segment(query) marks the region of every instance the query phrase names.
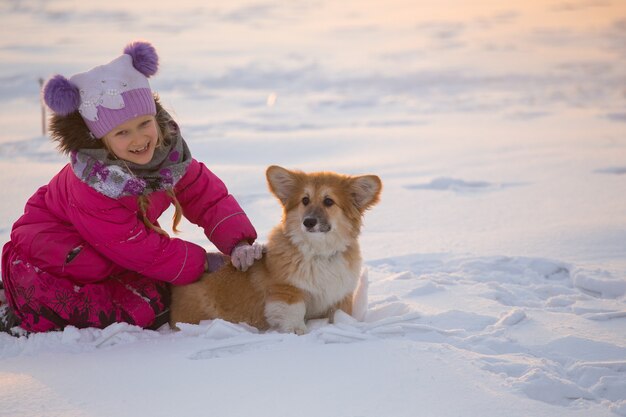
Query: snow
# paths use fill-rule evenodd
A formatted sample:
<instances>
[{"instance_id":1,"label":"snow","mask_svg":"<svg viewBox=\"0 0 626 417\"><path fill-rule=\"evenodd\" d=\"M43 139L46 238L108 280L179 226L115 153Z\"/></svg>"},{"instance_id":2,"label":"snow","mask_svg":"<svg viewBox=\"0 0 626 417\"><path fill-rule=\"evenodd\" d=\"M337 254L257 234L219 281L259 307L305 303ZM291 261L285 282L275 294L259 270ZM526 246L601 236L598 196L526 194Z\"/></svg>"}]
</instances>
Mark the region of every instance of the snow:
<instances>
[{"instance_id":1,"label":"snow","mask_svg":"<svg viewBox=\"0 0 626 417\"><path fill-rule=\"evenodd\" d=\"M273 163L296 169L378 174L384 183L382 201L366 214L361 243L365 263L354 318L338 312L333 325L321 320L309 322L307 335L268 333L218 320L151 332L120 323L104 329L75 329L18 337L0 334L0 416L316 416L361 417L400 416L626 416L626 129L624 113L625 33L626 9L622 1L518 2L501 6L493 2L427 1L258 2L234 1L225 6L182 0L174 6L116 0L95 4L60 1L4 2L0 4L0 125L0 240L6 242L27 198L67 162L41 134L37 79L59 73L70 75L115 57L129 40L141 38L154 42L163 66L150 83L178 120L194 155L222 177L256 225L262 242L281 217L280 208L265 186L264 169ZM200 230L185 222L180 237L212 249Z\"/></svg>"}]
</instances>

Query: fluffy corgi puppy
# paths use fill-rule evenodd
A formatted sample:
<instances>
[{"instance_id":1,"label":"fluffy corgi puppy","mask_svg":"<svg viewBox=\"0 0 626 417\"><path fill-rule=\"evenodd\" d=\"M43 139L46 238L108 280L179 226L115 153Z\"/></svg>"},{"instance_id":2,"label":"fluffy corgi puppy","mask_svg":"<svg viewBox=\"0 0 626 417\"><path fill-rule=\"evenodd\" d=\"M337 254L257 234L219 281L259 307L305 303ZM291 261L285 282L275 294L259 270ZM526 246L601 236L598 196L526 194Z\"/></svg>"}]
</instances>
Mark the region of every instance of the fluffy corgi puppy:
<instances>
[{"instance_id":1,"label":"fluffy corgi puppy","mask_svg":"<svg viewBox=\"0 0 626 417\"><path fill-rule=\"evenodd\" d=\"M274 329L279 332L306 333L306 320L327 317L332 321L335 310L341 309L351 315L353 296L358 282L362 261L358 240L364 212L378 202L382 186L381 180L376 175L350 176L327 172L311 173L292 171L276 166L270 166L266 172L269 189L279 200L283 208L283 220L269 234L265 256L244 272L236 270L228 261L219 271L204 275L197 283L172 287L171 326L175 328L177 322L198 323L203 320L220 318L235 323L244 322L261 330Z\"/></svg>"}]
</instances>

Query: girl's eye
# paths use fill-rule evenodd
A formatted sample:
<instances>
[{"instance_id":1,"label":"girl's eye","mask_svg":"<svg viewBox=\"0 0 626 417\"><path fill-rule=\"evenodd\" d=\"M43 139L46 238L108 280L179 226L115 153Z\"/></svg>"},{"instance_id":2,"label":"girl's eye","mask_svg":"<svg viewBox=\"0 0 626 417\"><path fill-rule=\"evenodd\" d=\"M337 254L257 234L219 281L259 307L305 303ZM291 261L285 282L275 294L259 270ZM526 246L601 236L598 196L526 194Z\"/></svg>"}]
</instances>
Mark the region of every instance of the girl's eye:
<instances>
[{"instance_id":1,"label":"girl's eye","mask_svg":"<svg viewBox=\"0 0 626 417\"><path fill-rule=\"evenodd\" d=\"M326 207L330 207L330 206L334 205L334 201L331 198L327 197L326 197L323 202L323 203Z\"/></svg>"},{"instance_id":2,"label":"girl's eye","mask_svg":"<svg viewBox=\"0 0 626 417\"><path fill-rule=\"evenodd\" d=\"M149 126L151 124L151 120L147 120L145 121L141 124L142 129L143 128Z\"/></svg>"},{"instance_id":3,"label":"girl's eye","mask_svg":"<svg viewBox=\"0 0 626 417\"><path fill-rule=\"evenodd\" d=\"M302 200L303 205L305 205L305 206L309 204L310 202L310 201L309 197L304 197Z\"/></svg>"},{"instance_id":4,"label":"girl's eye","mask_svg":"<svg viewBox=\"0 0 626 417\"><path fill-rule=\"evenodd\" d=\"M117 131L116 136L125 136L128 132L127 130L123 130L118 132Z\"/></svg>"}]
</instances>

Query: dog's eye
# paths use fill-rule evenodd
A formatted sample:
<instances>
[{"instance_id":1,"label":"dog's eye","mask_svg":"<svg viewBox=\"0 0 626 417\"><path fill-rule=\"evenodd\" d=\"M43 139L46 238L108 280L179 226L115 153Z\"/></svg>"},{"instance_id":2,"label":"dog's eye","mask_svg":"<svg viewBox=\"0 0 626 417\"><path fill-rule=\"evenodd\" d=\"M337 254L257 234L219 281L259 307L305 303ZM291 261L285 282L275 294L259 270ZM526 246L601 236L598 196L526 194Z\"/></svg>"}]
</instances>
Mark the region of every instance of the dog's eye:
<instances>
[{"instance_id":1,"label":"dog's eye","mask_svg":"<svg viewBox=\"0 0 626 417\"><path fill-rule=\"evenodd\" d=\"M323 204L327 207L333 206L334 202L331 198L327 197L326 197L323 202Z\"/></svg>"},{"instance_id":2,"label":"dog's eye","mask_svg":"<svg viewBox=\"0 0 626 417\"><path fill-rule=\"evenodd\" d=\"M302 200L303 205L305 205L305 206L309 204L310 202L310 201L309 197L304 197Z\"/></svg>"}]
</instances>

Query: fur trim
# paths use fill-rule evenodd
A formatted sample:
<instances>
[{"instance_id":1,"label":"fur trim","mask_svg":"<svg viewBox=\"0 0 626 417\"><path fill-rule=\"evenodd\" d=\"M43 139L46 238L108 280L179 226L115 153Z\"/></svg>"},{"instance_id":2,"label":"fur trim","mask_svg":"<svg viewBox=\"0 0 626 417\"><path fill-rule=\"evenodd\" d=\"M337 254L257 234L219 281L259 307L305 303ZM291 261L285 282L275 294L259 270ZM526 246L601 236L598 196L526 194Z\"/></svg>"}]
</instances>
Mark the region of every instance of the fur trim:
<instances>
[{"instance_id":1,"label":"fur trim","mask_svg":"<svg viewBox=\"0 0 626 417\"><path fill-rule=\"evenodd\" d=\"M51 140L58 142L58 148L60 152L67 154L75 150L84 149L99 149L104 148L104 144L101 139L94 138L84 121L79 112L77 111L65 116L56 113L51 116L49 124L49 129ZM172 119L162 106L156 94L154 97L157 111L156 118L158 124L166 140L172 130Z\"/></svg>"}]
</instances>

